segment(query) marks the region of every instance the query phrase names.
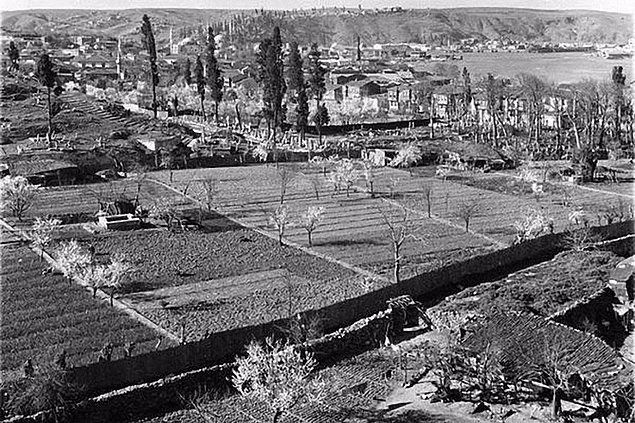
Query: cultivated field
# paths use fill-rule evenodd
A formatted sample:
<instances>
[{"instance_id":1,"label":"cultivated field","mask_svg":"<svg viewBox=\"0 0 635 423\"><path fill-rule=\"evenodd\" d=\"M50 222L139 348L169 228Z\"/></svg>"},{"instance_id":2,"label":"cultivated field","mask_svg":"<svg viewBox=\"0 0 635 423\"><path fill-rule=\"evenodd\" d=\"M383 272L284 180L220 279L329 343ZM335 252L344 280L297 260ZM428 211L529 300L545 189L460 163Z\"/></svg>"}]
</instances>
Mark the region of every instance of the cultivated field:
<instances>
[{"instance_id":1,"label":"cultivated field","mask_svg":"<svg viewBox=\"0 0 635 423\"><path fill-rule=\"evenodd\" d=\"M48 266L45 261L40 262L36 254L14 237L3 235L1 283L2 295L2 313L0 349L2 357L2 371L16 370L28 359L32 359L35 367L51 361L56 355L66 350L68 366L84 365L97 361L100 350L109 342L114 346L113 359L123 358L125 343L134 342L134 355L154 350L160 341L159 349L175 346L173 342L106 304L95 299L83 288L68 282L63 276L43 272Z\"/></svg>"}]
</instances>

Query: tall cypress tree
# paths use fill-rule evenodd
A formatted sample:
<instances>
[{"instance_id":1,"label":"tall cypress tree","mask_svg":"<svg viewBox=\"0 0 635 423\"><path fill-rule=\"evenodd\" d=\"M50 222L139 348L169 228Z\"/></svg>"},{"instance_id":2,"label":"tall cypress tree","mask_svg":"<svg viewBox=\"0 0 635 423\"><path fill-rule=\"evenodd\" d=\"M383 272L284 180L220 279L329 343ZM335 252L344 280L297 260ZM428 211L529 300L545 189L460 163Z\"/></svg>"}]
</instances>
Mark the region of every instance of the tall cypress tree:
<instances>
[{"instance_id":1,"label":"tall cypress tree","mask_svg":"<svg viewBox=\"0 0 635 423\"><path fill-rule=\"evenodd\" d=\"M275 142L277 128L281 125L285 118L285 110L282 104L283 99L286 92L286 83L284 79L284 70L282 44L279 27L274 27L272 38L266 38L261 42L257 56L258 72L259 79L263 89L263 97L264 107L263 112L268 122L268 130L273 129L273 137Z\"/></svg>"},{"instance_id":2,"label":"tall cypress tree","mask_svg":"<svg viewBox=\"0 0 635 423\"><path fill-rule=\"evenodd\" d=\"M314 120L318 131L319 141L321 144L322 138L321 129L322 125L328 123L328 119L325 123L323 118L329 114L325 112L326 108L321 106L321 101L326 90L325 85L325 78L326 70L320 62L320 58L321 54L318 48L317 43L313 43L309 52L308 58L309 66L309 85L312 96L315 98L317 105Z\"/></svg>"},{"instance_id":3,"label":"tall cypress tree","mask_svg":"<svg viewBox=\"0 0 635 423\"><path fill-rule=\"evenodd\" d=\"M288 88L293 94L297 93L300 87L304 85L303 66L303 61L300 54L297 42L293 41L290 45L290 51L288 59L287 73L288 81Z\"/></svg>"},{"instance_id":4,"label":"tall cypress tree","mask_svg":"<svg viewBox=\"0 0 635 423\"><path fill-rule=\"evenodd\" d=\"M188 85L190 85L192 81L191 74L191 62L189 58L186 58L181 68L182 75L185 81Z\"/></svg>"},{"instance_id":5,"label":"tall cypress tree","mask_svg":"<svg viewBox=\"0 0 635 423\"><path fill-rule=\"evenodd\" d=\"M19 64L20 54L14 42L15 41L10 41L9 46L9 57L11 64L11 70L13 70L17 71L19 68Z\"/></svg>"},{"instance_id":6,"label":"tall cypress tree","mask_svg":"<svg viewBox=\"0 0 635 423\"><path fill-rule=\"evenodd\" d=\"M55 84L56 76L57 76L53 69L53 65L48 54L44 53L40 57L37 64L37 77L41 84L47 88L47 114L48 124L47 139L50 143L52 134L52 118L51 95L51 91Z\"/></svg>"},{"instance_id":7,"label":"tall cypress tree","mask_svg":"<svg viewBox=\"0 0 635 423\"><path fill-rule=\"evenodd\" d=\"M143 35L143 42L144 46L148 52L149 56L153 101L152 105L154 118L157 118L157 111L156 88L159 82L159 76L157 62L157 57L156 46L151 24L149 17L144 14L142 20L142 24L141 31Z\"/></svg>"},{"instance_id":8,"label":"tall cypress tree","mask_svg":"<svg viewBox=\"0 0 635 423\"><path fill-rule=\"evenodd\" d=\"M204 74L203 67L200 56L197 56L194 69L194 79L197 87L197 91L200 97L201 109L201 114L204 120L205 118L204 102L205 90L205 79Z\"/></svg>"},{"instance_id":9,"label":"tall cypress tree","mask_svg":"<svg viewBox=\"0 0 635 423\"><path fill-rule=\"evenodd\" d=\"M215 42L213 30L210 26L208 29L208 40L206 56L207 64L207 83L209 87L212 100L215 102L215 115L216 123L218 126L219 120L218 111L220 102L222 101L224 80L215 55Z\"/></svg>"},{"instance_id":10,"label":"tall cypress tree","mask_svg":"<svg viewBox=\"0 0 635 423\"><path fill-rule=\"evenodd\" d=\"M614 115L614 129L615 133L614 135L619 147L621 144L621 133L622 111L624 104L624 93L626 77L623 72L623 66L614 66L612 71L611 78L614 94L614 108L615 106Z\"/></svg>"}]
</instances>

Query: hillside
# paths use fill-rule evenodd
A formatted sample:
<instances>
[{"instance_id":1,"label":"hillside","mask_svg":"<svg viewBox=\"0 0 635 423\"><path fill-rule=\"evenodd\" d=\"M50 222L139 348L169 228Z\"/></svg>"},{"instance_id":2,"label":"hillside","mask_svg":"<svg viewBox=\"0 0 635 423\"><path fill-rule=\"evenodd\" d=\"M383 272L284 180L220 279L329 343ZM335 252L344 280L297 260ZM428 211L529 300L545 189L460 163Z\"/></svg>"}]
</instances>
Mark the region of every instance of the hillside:
<instances>
[{"instance_id":1,"label":"hillside","mask_svg":"<svg viewBox=\"0 0 635 423\"><path fill-rule=\"evenodd\" d=\"M232 21L235 42L256 42L275 25L280 25L284 39L295 39L302 44L316 41L325 44L353 44L358 34L366 45L390 42L426 42L473 37L481 39L507 38L539 42L588 42L625 43L632 35L632 19L631 15L594 11L552 11L504 8L459 8L451 9L407 10L396 12L382 12L333 9L294 12L238 10L158 9L101 10L34 10L3 12L2 26L5 30L60 34L99 33L114 36L138 33L142 14L147 13L152 17L159 40L166 40L170 26L177 31L184 29L190 30L210 23L218 25Z\"/></svg>"}]
</instances>

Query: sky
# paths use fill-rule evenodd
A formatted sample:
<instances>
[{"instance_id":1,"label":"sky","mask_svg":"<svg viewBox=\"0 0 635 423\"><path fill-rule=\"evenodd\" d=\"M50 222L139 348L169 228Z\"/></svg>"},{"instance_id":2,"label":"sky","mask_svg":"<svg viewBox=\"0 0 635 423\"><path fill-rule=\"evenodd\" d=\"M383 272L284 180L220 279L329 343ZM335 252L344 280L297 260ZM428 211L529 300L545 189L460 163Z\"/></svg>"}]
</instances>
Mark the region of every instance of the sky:
<instances>
[{"instance_id":1,"label":"sky","mask_svg":"<svg viewBox=\"0 0 635 423\"><path fill-rule=\"evenodd\" d=\"M582 9L597 10L635 14L635 0L479 0L19 0L15 1L3 0L0 10L47 9L70 9L74 8L87 9L163 8L244 9L264 8L269 9L285 9L302 8L309 9L315 7L357 7L361 4L363 8L379 8L395 6L400 6L404 8L429 8L468 7L507 7L545 9Z\"/></svg>"}]
</instances>

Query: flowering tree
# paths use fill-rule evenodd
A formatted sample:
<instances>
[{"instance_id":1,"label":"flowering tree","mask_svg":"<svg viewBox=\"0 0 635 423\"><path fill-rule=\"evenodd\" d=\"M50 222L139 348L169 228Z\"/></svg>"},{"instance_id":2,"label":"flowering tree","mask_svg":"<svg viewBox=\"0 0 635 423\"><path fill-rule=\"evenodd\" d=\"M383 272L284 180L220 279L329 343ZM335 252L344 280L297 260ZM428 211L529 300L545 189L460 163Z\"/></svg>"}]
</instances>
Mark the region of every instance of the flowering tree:
<instances>
[{"instance_id":1,"label":"flowering tree","mask_svg":"<svg viewBox=\"0 0 635 423\"><path fill-rule=\"evenodd\" d=\"M97 290L106 286L108 282L110 277L107 265L99 264L92 264L84 269L81 275L82 280L90 287L92 287L93 299L96 295Z\"/></svg>"},{"instance_id":2,"label":"flowering tree","mask_svg":"<svg viewBox=\"0 0 635 423\"><path fill-rule=\"evenodd\" d=\"M331 179L336 185L336 190L339 190L339 184L343 184L346 189L346 194L349 198L350 189L358 177L358 171L355 169L353 161L347 159L343 159L338 162L335 167L334 172Z\"/></svg>"},{"instance_id":3,"label":"flowering tree","mask_svg":"<svg viewBox=\"0 0 635 423\"><path fill-rule=\"evenodd\" d=\"M81 276L86 268L90 264L91 260L90 254L84 251L76 240L67 241L62 243L56 253L56 260L61 271L68 278L69 284L74 276Z\"/></svg>"},{"instance_id":4,"label":"flowering tree","mask_svg":"<svg viewBox=\"0 0 635 423\"><path fill-rule=\"evenodd\" d=\"M21 221L26 211L31 207L37 191L36 186L30 184L26 178L22 176L5 176L0 181L0 209L9 211L15 217Z\"/></svg>"},{"instance_id":5,"label":"flowering tree","mask_svg":"<svg viewBox=\"0 0 635 423\"><path fill-rule=\"evenodd\" d=\"M125 257L117 255L111 259L111 263L108 265L106 270L108 278L104 287L109 290L110 300L110 305L113 306L113 298L116 291L120 290L127 277L134 271L134 267L123 258Z\"/></svg>"},{"instance_id":6,"label":"flowering tree","mask_svg":"<svg viewBox=\"0 0 635 423\"><path fill-rule=\"evenodd\" d=\"M540 212L534 209L530 209L521 220L515 222L514 227L516 230L516 237L513 244L517 244L536 237L540 236L540 235L549 231L553 233L553 221L547 218Z\"/></svg>"},{"instance_id":7,"label":"flowering tree","mask_svg":"<svg viewBox=\"0 0 635 423\"><path fill-rule=\"evenodd\" d=\"M418 148L413 144L408 144L399 148L397 155L390 161L389 165L393 167L400 167L404 168L406 167L410 168L411 174L411 168L415 163L421 159L421 154Z\"/></svg>"},{"instance_id":8,"label":"flowering tree","mask_svg":"<svg viewBox=\"0 0 635 423\"><path fill-rule=\"evenodd\" d=\"M282 241L286 227L290 224L290 220L287 206L280 205L271 213L269 217L270 223L274 225L278 232L279 241L280 245L283 245Z\"/></svg>"},{"instance_id":9,"label":"flowering tree","mask_svg":"<svg viewBox=\"0 0 635 423\"><path fill-rule=\"evenodd\" d=\"M326 387L319 378L311 377L317 365L312 353L300 351L296 348L280 341L276 341L271 337L266 339L264 345L254 342L247 346L247 355L236 360L236 368L233 372L232 382L234 386L241 395L258 400L269 405L274 411L272 418L273 423L279 422L283 415L301 400L315 400L324 395Z\"/></svg>"},{"instance_id":10,"label":"flowering tree","mask_svg":"<svg viewBox=\"0 0 635 423\"><path fill-rule=\"evenodd\" d=\"M309 206L306 213L303 217L303 228L307 231L309 247L312 247L312 233L321 222L323 218L324 211L324 207L313 206Z\"/></svg>"},{"instance_id":11,"label":"flowering tree","mask_svg":"<svg viewBox=\"0 0 635 423\"><path fill-rule=\"evenodd\" d=\"M589 221L588 217L586 213L583 209L579 208L579 209L573 211L569 213L568 218L571 224L575 225L576 226L582 226L587 227L589 223Z\"/></svg>"},{"instance_id":12,"label":"flowering tree","mask_svg":"<svg viewBox=\"0 0 635 423\"><path fill-rule=\"evenodd\" d=\"M252 152L252 156L256 158L261 162L266 162L268 156L271 150L270 145L266 142L262 142L256 146Z\"/></svg>"},{"instance_id":13,"label":"flowering tree","mask_svg":"<svg viewBox=\"0 0 635 423\"><path fill-rule=\"evenodd\" d=\"M280 204L284 204L284 199L288 188L292 186L294 182L296 177L296 173L292 170L285 168L287 167L283 167L278 170L278 175L280 187Z\"/></svg>"},{"instance_id":14,"label":"flowering tree","mask_svg":"<svg viewBox=\"0 0 635 423\"><path fill-rule=\"evenodd\" d=\"M51 243L53 231L62 223L59 219L47 218L49 219L44 219L37 217L29 234L29 236L33 245L41 250L40 257L40 262L42 259L45 247L46 247Z\"/></svg>"}]
</instances>

